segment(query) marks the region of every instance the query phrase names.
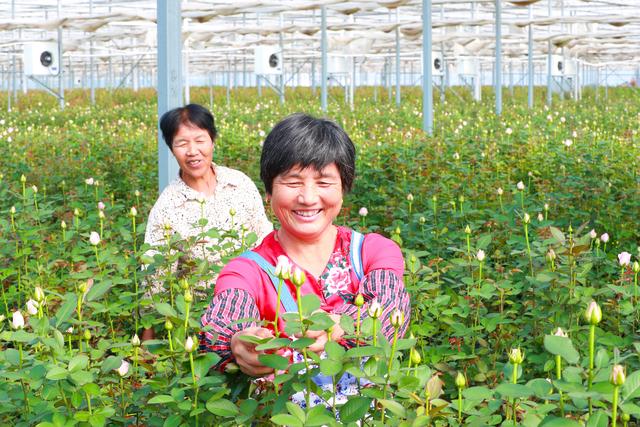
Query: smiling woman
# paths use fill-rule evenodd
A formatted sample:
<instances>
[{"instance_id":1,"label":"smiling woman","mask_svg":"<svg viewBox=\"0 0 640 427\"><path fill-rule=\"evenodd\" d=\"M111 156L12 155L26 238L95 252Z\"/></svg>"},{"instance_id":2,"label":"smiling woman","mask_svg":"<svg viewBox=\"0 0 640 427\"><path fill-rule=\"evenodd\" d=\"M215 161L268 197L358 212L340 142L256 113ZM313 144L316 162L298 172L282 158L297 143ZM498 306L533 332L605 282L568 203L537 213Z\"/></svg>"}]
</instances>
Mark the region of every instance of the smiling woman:
<instances>
[{"instance_id":1,"label":"smiling woman","mask_svg":"<svg viewBox=\"0 0 640 427\"><path fill-rule=\"evenodd\" d=\"M214 298L201 320L209 332L203 333L203 347L221 355L220 368L234 360L245 374L261 377L274 371L259 362L260 350L241 336L268 337L284 334L285 324L279 314L288 309L269 274L259 262L275 265L277 260L293 267L294 272L283 282L283 293L294 294L298 290L292 281L298 281L300 295L315 294L320 300L321 308L334 322L330 338L346 347L355 346L355 341L343 339L344 332L339 323L340 315L346 315L356 319L358 311L355 301L359 294L363 303L361 312L365 314L370 306L379 306L384 311L378 315L382 325L381 330L389 340L395 330L389 319L392 311L399 310L404 314L399 330L403 335L409 322L409 299L402 282L404 263L400 248L389 239L374 233L363 236L345 227L333 224L342 206L343 194L351 189L355 173L355 147L345 131L330 120L319 119L303 114L293 114L274 126L263 145L261 160L261 175L272 209L280 224L280 228L268 235L252 254L234 259L223 269L216 283ZM307 336L315 341L308 349L320 353L329 339L327 331L307 331ZM236 322L248 318L264 320L265 328L252 321ZM341 385L351 384L355 393L355 381L340 381ZM361 246L352 244L362 238ZM305 402L297 400L303 407Z\"/></svg>"},{"instance_id":2,"label":"smiling woman","mask_svg":"<svg viewBox=\"0 0 640 427\"><path fill-rule=\"evenodd\" d=\"M212 161L217 132L215 127L213 115L205 108L195 103L171 110L161 116L160 127L165 141L176 159L180 169L179 175L170 183L157 200L150 213L145 234L145 243L155 246L164 244L167 232L179 234L182 239L201 234L202 228L199 222L203 218L207 220L206 229L231 230L254 232L258 238L258 242L273 229L265 213L260 194L251 179L239 171L217 165ZM200 258L205 257L212 262L219 262L221 254L211 250L202 250L203 244L192 250L191 256ZM208 240L203 247L207 248L217 243L212 240ZM158 291L158 283L153 287Z\"/></svg>"}]
</instances>

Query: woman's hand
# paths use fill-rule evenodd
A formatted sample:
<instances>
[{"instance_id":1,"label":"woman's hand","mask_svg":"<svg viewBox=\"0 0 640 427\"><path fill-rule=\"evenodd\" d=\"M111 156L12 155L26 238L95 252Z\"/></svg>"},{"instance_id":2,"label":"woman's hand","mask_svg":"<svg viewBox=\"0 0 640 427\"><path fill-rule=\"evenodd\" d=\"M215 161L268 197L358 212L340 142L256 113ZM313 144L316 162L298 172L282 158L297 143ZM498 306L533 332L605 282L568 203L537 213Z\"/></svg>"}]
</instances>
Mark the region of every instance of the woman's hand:
<instances>
[{"instance_id":1,"label":"woman's hand","mask_svg":"<svg viewBox=\"0 0 640 427\"><path fill-rule=\"evenodd\" d=\"M262 327L249 327L234 334L230 344L232 353L241 371L248 375L257 377L266 375L274 372L274 369L263 365L257 357L265 352L255 350L256 344L239 339L240 336L251 336L259 338L272 338L274 336L270 330Z\"/></svg>"},{"instance_id":2,"label":"woman's hand","mask_svg":"<svg viewBox=\"0 0 640 427\"><path fill-rule=\"evenodd\" d=\"M316 339L314 343L308 347L309 350L317 353L321 353L324 349L329 337L326 330L314 331L308 330L305 336L309 338ZM334 325L331 329L331 340L336 341L340 340L344 335L344 330L340 326L340 316L336 314L325 313L334 321Z\"/></svg>"}]
</instances>

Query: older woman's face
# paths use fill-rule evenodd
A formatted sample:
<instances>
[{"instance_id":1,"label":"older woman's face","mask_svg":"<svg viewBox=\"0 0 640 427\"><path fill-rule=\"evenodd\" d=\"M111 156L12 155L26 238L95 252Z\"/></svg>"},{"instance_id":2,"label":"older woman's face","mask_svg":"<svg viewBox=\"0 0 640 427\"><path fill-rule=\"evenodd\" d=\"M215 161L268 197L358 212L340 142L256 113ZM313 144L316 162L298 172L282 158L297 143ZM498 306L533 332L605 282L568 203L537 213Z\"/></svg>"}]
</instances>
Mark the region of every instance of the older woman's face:
<instances>
[{"instance_id":1,"label":"older woman's face","mask_svg":"<svg viewBox=\"0 0 640 427\"><path fill-rule=\"evenodd\" d=\"M296 167L278 176L274 179L271 197L271 205L275 215L281 223L281 231L299 240L312 241L320 237L324 233L329 231L334 220L340 212L343 194L340 174L336 164L332 163L320 170L310 167L303 169Z\"/></svg>"},{"instance_id":2,"label":"older woman's face","mask_svg":"<svg viewBox=\"0 0 640 427\"><path fill-rule=\"evenodd\" d=\"M182 124L174 137L172 145L172 151L182 172L182 178L187 182L202 178L210 172L214 145L209 133L204 129L186 124Z\"/></svg>"}]
</instances>

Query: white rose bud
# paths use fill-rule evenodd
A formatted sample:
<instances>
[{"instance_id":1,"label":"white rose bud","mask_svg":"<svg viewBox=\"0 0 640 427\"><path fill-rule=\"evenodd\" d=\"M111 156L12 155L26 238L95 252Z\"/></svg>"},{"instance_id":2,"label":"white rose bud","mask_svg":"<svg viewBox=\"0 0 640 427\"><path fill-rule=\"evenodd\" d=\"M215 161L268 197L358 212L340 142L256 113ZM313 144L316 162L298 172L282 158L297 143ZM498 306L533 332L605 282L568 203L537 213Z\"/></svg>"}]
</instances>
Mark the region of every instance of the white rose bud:
<instances>
[{"instance_id":1,"label":"white rose bud","mask_svg":"<svg viewBox=\"0 0 640 427\"><path fill-rule=\"evenodd\" d=\"M21 311L15 311L12 316L12 321L11 326L15 329L23 329L25 325L24 317L23 316L20 312Z\"/></svg>"},{"instance_id":2,"label":"white rose bud","mask_svg":"<svg viewBox=\"0 0 640 427\"><path fill-rule=\"evenodd\" d=\"M370 302L368 310L368 313L370 317L375 319L379 318L383 311L383 309L379 302L376 300L374 300Z\"/></svg>"},{"instance_id":3,"label":"white rose bud","mask_svg":"<svg viewBox=\"0 0 640 427\"><path fill-rule=\"evenodd\" d=\"M126 376L129 370L130 366L130 365L126 360L122 360L122 362L120 366L117 370L117 371L121 378L122 377Z\"/></svg>"},{"instance_id":4,"label":"white rose bud","mask_svg":"<svg viewBox=\"0 0 640 427\"><path fill-rule=\"evenodd\" d=\"M100 240L100 236L97 232L93 231L90 234L90 236L89 240L91 245L96 246L99 244L100 244L101 238Z\"/></svg>"},{"instance_id":5,"label":"white rose bud","mask_svg":"<svg viewBox=\"0 0 640 427\"><path fill-rule=\"evenodd\" d=\"M593 325L599 324L602 319L602 312L600 307L595 301L591 301L589 305L584 314L584 317L587 322Z\"/></svg>"},{"instance_id":6,"label":"white rose bud","mask_svg":"<svg viewBox=\"0 0 640 427\"><path fill-rule=\"evenodd\" d=\"M524 354L521 350L520 348L512 348L510 351L509 355L509 359L512 364L520 364L523 362L524 358Z\"/></svg>"},{"instance_id":7,"label":"white rose bud","mask_svg":"<svg viewBox=\"0 0 640 427\"><path fill-rule=\"evenodd\" d=\"M554 331L554 335L557 336L563 337L567 337L567 334L562 330L563 329L559 327Z\"/></svg>"},{"instance_id":8,"label":"white rose bud","mask_svg":"<svg viewBox=\"0 0 640 427\"><path fill-rule=\"evenodd\" d=\"M404 322L404 314L401 310L397 309L391 313L390 317L390 321L391 325L395 328L400 328Z\"/></svg>"},{"instance_id":9,"label":"white rose bud","mask_svg":"<svg viewBox=\"0 0 640 427\"><path fill-rule=\"evenodd\" d=\"M195 341L191 336L189 336L186 341L185 344L185 351L189 353L193 352L197 347L198 345L198 341L196 337Z\"/></svg>"},{"instance_id":10,"label":"white rose bud","mask_svg":"<svg viewBox=\"0 0 640 427\"><path fill-rule=\"evenodd\" d=\"M631 262L631 254L625 251L617 255L618 256L619 264L624 267L629 266Z\"/></svg>"},{"instance_id":11,"label":"white rose bud","mask_svg":"<svg viewBox=\"0 0 640 427\"><path fill-rule=\"evenodd\" d=\"M613 366L610 379L611 384L615 386L620 386L624 384L626 379L623 366L618 364L617 364Z\"/></svg>"},{"instance_id":12,"label":"white rose bud","mask_svg":"<svg viewBox=\"0 0 640 427\"><path fill-rule=\"evenodd\" d=\"M479 262L483 262L485 258L486 255L485 252L481 249L477 251L476 257Z\"/></svg>"},{"instance_id":13,"label":"white rose bud","mask_svg":"<svg viewBox=\"0 0 640 427\"><path fill-rule=\"evenodd\" d=\"M525 188L525 186L523 182L521 181L519 181L516 186L519 191L523 191Z\"/></svg>"},{"instance_id":14,"label":"white rose bud","mask_svg":"<svg viewBox=\"0 0 640 427\"><path fill-rule=\"evenodd\" d=\"M137 210L134 205L134 207L131 207L130 212L130 216L135 217L137 216Z\"/></svg>"},{"instance_id":15,"label":"white rose bud","mask_svg":"<svg viewBox=\"0 0 640 427\"><path fill-rule=\"evenodd\" d=\"M133 347L139 347L141 344L141 342L137 334L134 334L134 335L131 340L131 343Z\"/></svg>"},{"instance_id":16,"label":"white rose bud","mask_svg":"<svg viewBox=\"0 0 640 427\"><path fill-rule=\"evenodd\" d=\"M277 262L275 270L275 274L279 279L286 280L290 278L291 276L292 265L287 257L283 255L277 256Z\"/></svg>"},{"instance_id":17,"label":"white rose bud","mask_svg":"<svg viewBox=\"0 0 640 427\"><path fill-rule=\"evenodd\" d=\"M45 297L44 291L43 290L40 286L36 286L34 290L34 297L37 302L41 302L44 301Z\"/></svg>"},{"instance_id":18,"label":"white rose bud","mask_svg":"<svg viewBox=\"0 0 640 427\"><path fill-rule=\"evenodd\" d=\"M590 229L589 235L591 239L595 239L597 238L597 234L595 230L593 228L591 231Z\"/></svg>"},{"instance_id":19,"label":"white rose bud","mask_svg":"<svg viewBox=\"0 0 640 427\"><path fill-rule=\"evenodd\" d=\"M306 276L303 270L296 266L294 266L291 275L291 279L293 283L296 287L301 287L306 281Z\"/></svg>"},{"instance_id":20,"label":"white rose bud","mask_svg":"<svg viewBox=\"0 0 640 427\"><path fill-rule=\"evenodd\" d=\"M529 224L530 222L530 215L528 213L524 213L523 220L523 221L525 224Z\"/></svg>"},{"instance_id":21,"label":"white rose bud","mask_svg":"<svg viewBox=\"0 0 640 427\"><path fill-rule=\"evenodd\" d=\"M26 303L27 312L32 316L37 315L38 311L38 305L36 301L32 299L29 299Z\"/></svg>"},{"instance_id":22,"label":"white rose bud","mask_svg":"<svg viewBox=\"0 0 640 427\"><path fill-rule=\"evenodd\" d=\"M503 195L504 191L501 187L497 187L499 188L496 190L498 195L501 196Z\"/></svg>"},{"instance_id":23,"label":"white rose bud","mask_svg":"<svg viewBox=\"0 0 640 427\"><path fill-rule=\"evenodd\" d=\"M609 237L608 233L604 233L600 236L600 240L604 243L607 243L609 241Z\"/></svg>"}]
</instances>

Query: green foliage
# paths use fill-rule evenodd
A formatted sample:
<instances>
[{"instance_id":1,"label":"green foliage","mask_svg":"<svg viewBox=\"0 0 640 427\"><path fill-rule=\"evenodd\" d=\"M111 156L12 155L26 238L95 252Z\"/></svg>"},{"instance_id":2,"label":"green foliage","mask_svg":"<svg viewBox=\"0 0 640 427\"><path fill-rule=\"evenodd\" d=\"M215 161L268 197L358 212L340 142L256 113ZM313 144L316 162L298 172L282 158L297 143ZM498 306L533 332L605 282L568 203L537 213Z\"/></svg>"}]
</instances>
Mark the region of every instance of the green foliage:
<instances>
[{"instance_id":1,"label":"green foliage","mask_svg":"<svg viewBox=\"0 0 640 427\"><path fill-rule=\"evenodd\" d=\"M200 318L213 290L198 291L198 283L209 283L222 266L189 256L201 238L214 238L223 263L254 241L256 236L203 228L201 235L185 241L173 236L154 255L142 244L146 217L157 196L157 111L152 92L98 91L98 106L87 107L86 92L68 91L69 108L59 112L53 100L35 92L22 98L0 127L0 313L8 319L0 323L0 424L54 426L77 425L337 425L363 421L368 425L454 425L601 426L611 422L612 385L608 383L612 364L624 364L627 380L620 390L619 412L640 418L639 322L637 275L630 267L620 267L616 255L625 250L638 259L637 215L640 211L638 105L634 89L612 88L609 103L597 102L587 89L582 103L567 101L529 111L520 92L497 118L490 98L475 104L460 87L447 92L447 104L436 105L435 134L431 139L420 131L420 92L403 87L404 104L398 109L375 97L373 88L360 88L354 111L336 101L327 114L343 125L357 146L358 177L337 221L365 232L379 232L400 242L406 258L405 285L412 296L411 331L416 339L398 339L395 349L381 336L373 346L371 318L360 324L360 345L347 350L333 341L326 345L326 360L309 353L309 364L291 364L287 351L308 349L311 338L256 340L264 364L278 370L272 383L256 393L244 375L216 372L217 354L184 352L185 339L200 332ZM285 115L296 110L319 114L318 100L307 90L290 91L283 107L270 93L257 100L252 89L237 89L230 105L213 105L220 136L216 143L215 162L243 170L257 180L261 135ZM338 379L347 372L368 383L346 402L304 410L286 400L292 393L308 391L308 378L319 373ZM306 330L327 330L329 317L316 312L320 301L305 296L301 323L297 314L283 315L290 335ZM603 307L603 320L595 329L593 384L589 386L588 326L582 323L583 310L593 298ZM24 309L38 285L47 296L37 314L27 316L25 330L10 328L12 312ZM154 328L156 339L134 348L130 338L144 327ZM521 347L525 361L514 369L506 357L510 347ZM457 372L463 372L469 388L462 390L461 421L458 416ZM348 336L355 339L354 321L343 315L340 324ZM194 88L191 100L208 104L208 90ZM194 302L186 303L180 278L194 294ZM101 243L95 247L88 242L91 231L100 232ZM409 361L411 347L422 356L418 366ZM330 404L334 394L310 387ZM158 283L161 293L147 294L148 283ZM549 335L561 326L569 337ZM122 378L118 372L125 361L131 366ZM362 205L369 210L366 219L356 213ZM97 202L105 203L104 218L100 219ZM136 219L128 214L133 205L139 210ZM611 237L606 244L598 238L605 232ZM221 99L225 92L216 89L214 99ZM524 232L525 212L531 220Z\"/></svg>"}]
</instances>

